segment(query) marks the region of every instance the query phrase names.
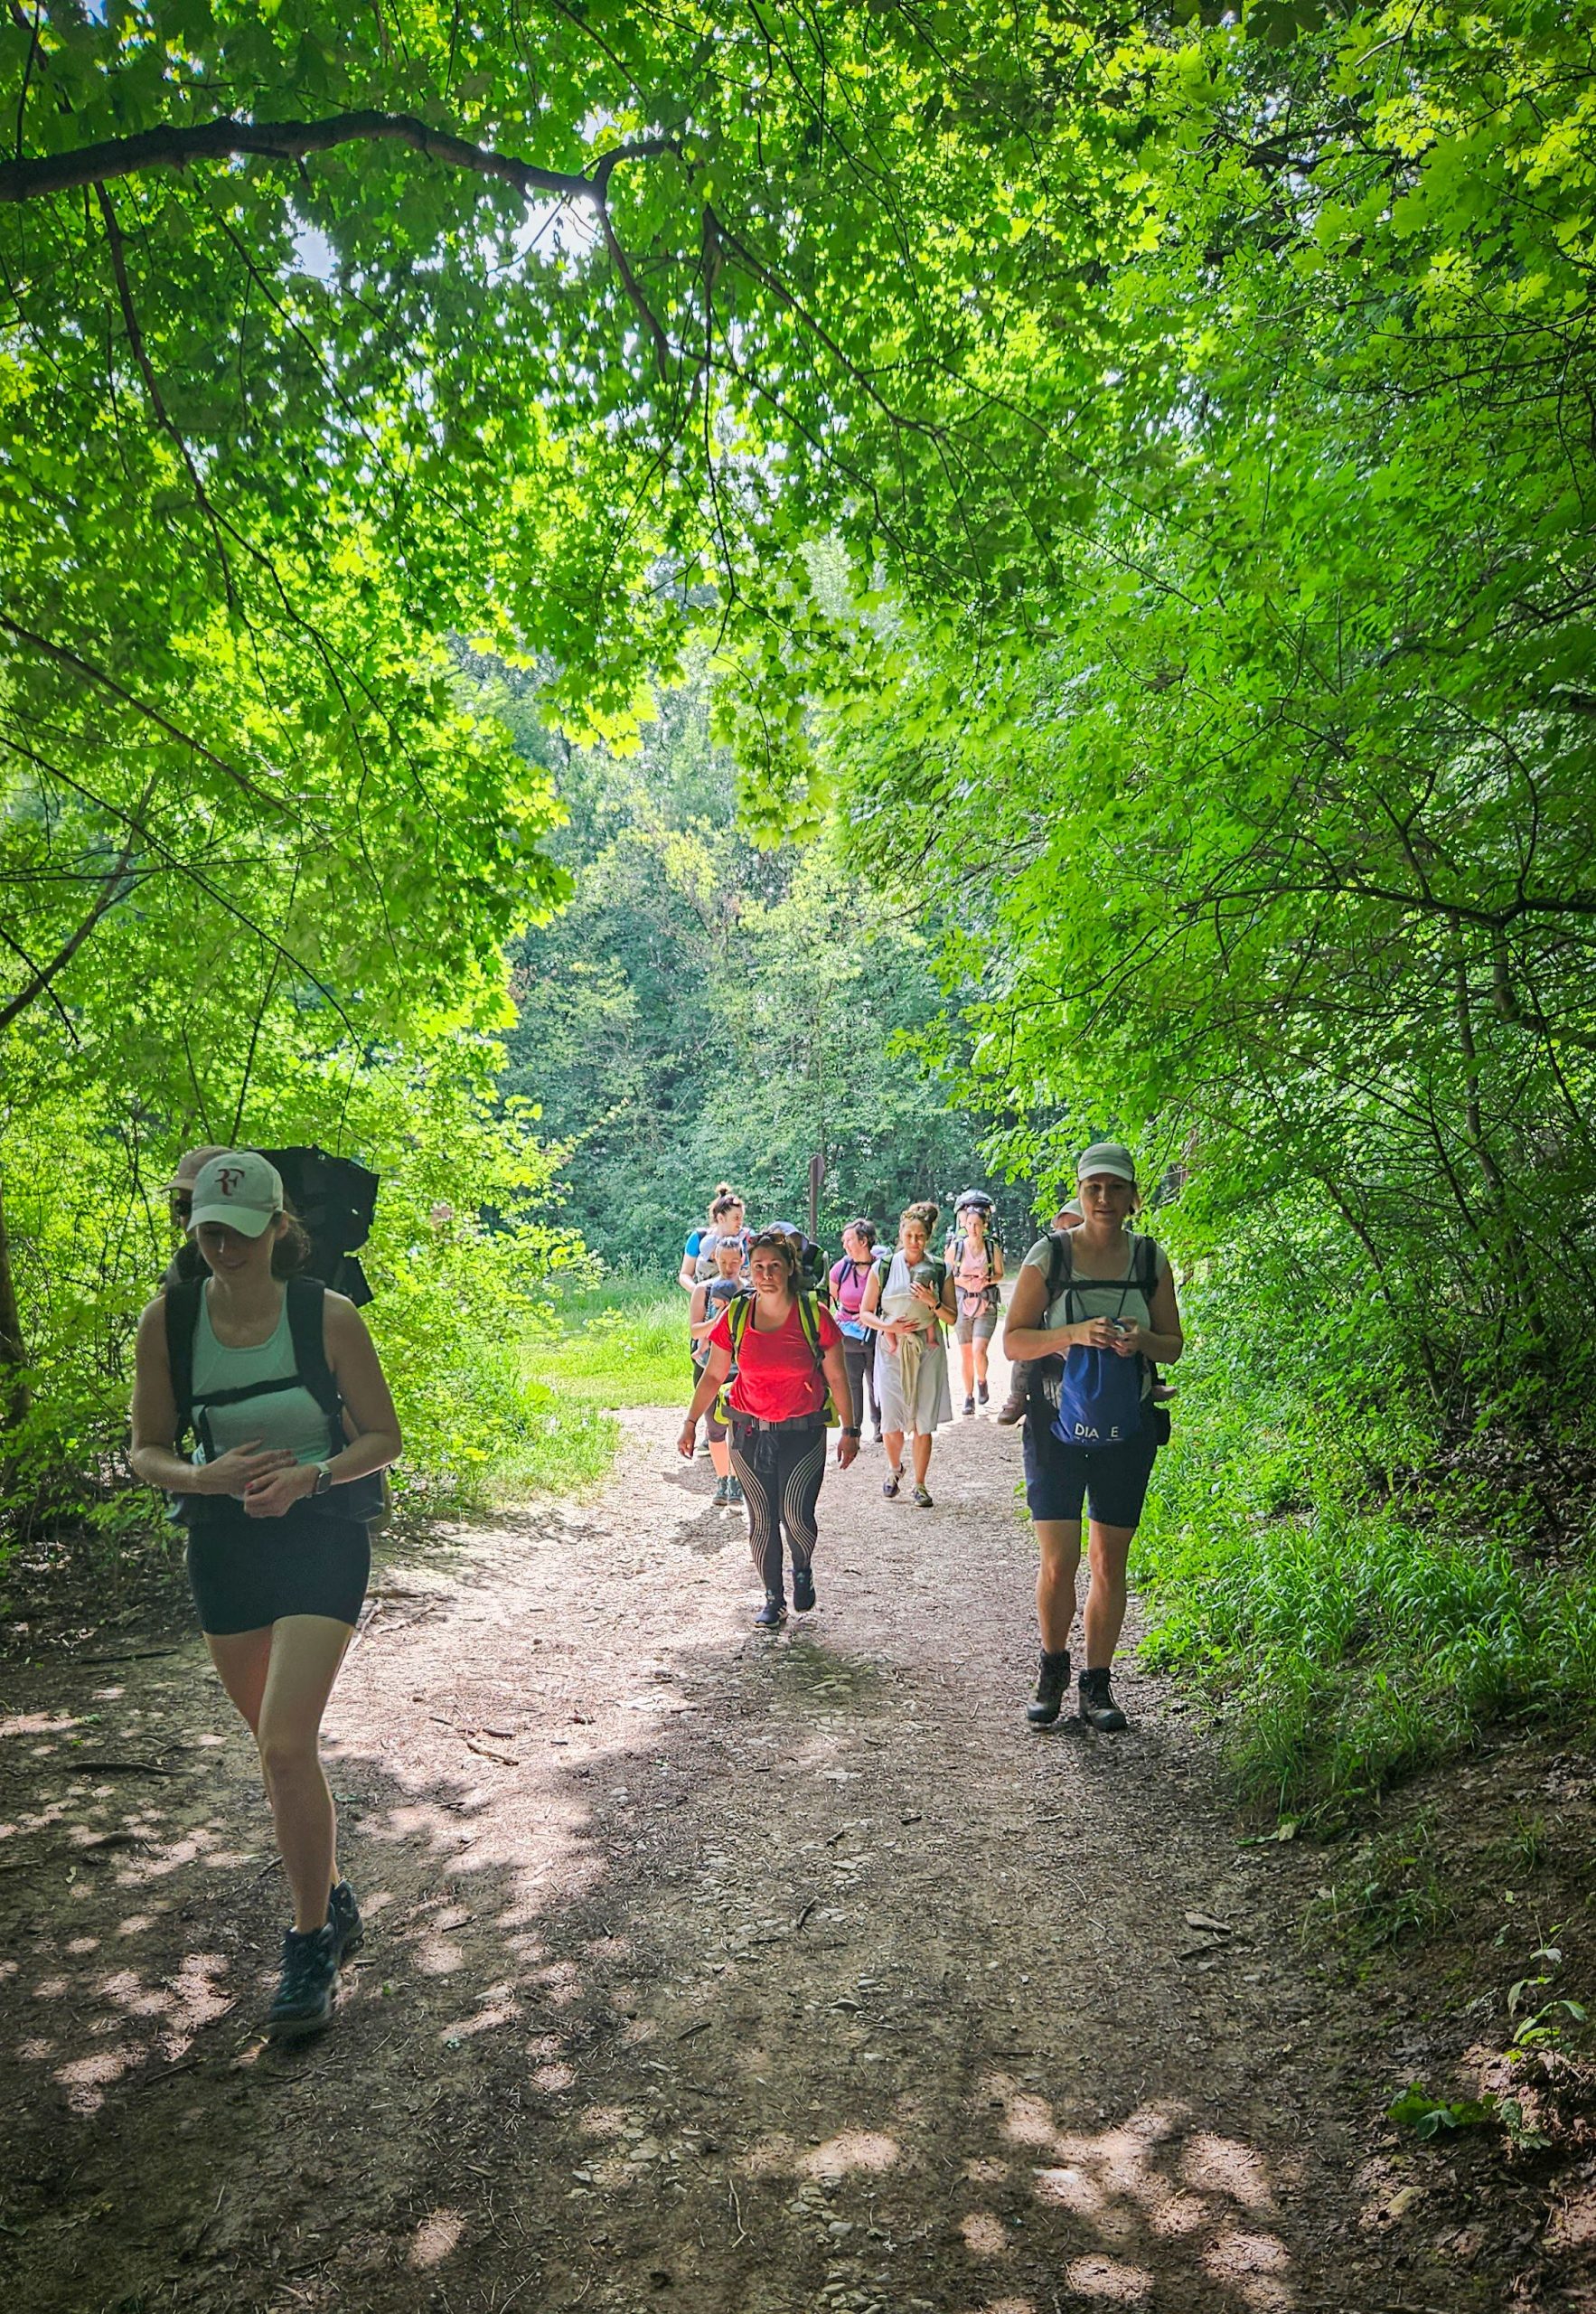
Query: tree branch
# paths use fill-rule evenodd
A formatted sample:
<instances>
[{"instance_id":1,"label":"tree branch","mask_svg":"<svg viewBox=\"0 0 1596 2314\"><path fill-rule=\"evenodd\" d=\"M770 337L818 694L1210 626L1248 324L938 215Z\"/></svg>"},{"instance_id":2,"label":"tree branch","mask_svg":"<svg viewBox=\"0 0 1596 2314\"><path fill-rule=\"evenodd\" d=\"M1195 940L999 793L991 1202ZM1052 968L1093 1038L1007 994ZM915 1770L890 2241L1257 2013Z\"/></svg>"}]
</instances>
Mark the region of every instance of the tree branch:
<instances>
[{"instance_id":1,"label":"tree branch","mask_svg":"<svg viewBox=\"0 0 1596 2314\"><path fill-rule=\"evenodd\" d=\"M401 144L433 160L510 184L525 197L541 193L603 206L615 166L626 160L656 158L677 149L673 138L647 137L606 150L589 174L549 170L430 127L414 116L359 109L312 122L260 122L227 118L184 127L164 127L52 155L0 163L0 202L14 203L163 167L183 169L195 162L222 160L242 155L289 163L351 142Z\"/></svg>"},{"instance_id":2,"label":"tree branch","mask_svg":"<svg viewBox=\"0 0 1596 2314\"><path fill-rule=\"evenodd\" d=\"M39 996L49 992L53 997L52 982L70 961L103 917L134 886L127 880L127 872L137 841L136 823L150 801L155 783L149 782L127 823L129 833L115 865L103 878L99 890L85 916L47 964L33 967L33 977L0 1011L0 1033L9 1027ZM31 964L21 946L7 936L8 945Z\"/></svg>"}]
</instances>

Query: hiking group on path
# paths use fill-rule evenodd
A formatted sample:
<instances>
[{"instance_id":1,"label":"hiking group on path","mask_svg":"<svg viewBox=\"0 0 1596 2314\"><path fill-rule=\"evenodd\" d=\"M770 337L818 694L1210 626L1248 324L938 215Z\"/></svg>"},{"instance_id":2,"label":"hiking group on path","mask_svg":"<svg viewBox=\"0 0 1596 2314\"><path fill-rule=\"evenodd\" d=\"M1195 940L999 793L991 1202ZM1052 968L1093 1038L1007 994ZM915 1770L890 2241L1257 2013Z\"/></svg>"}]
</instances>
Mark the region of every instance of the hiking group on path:
<instances>
[{"instance_id":1,"label":"hiking group on path","mask_svg":"<svg viewBox=\"0 0 1596 2314\"><path fill-rule=\"evenodd\" d=\"M168 1190L183 1246L138 1325L131 1461L136 1476L165 1492L186 1531L188 1573L201 1628L221 1682L253 1736L294 1911L268 2029L284 2038L317 2031L330 2019L341 1963L363 1937L358 1903L338 1864L334 1805L320 1756L320 1725L365 1597L371 1529L384 1516L387 1471L402 1451L393 1400L357 1302L306 1272L313 1250L272 1159L257 1151L207 1148L188 1152ZM929 1251L941 1209L929 1199L906 1208L889 1248L866 1216L850 1221L833 1265L795 1224L746 1228L744 1200L723 1182L685 1246L678 1282L688 1293L691 1397L677 1445L690 1460L704 1422L719 1509L744 1510L763 1596L755 1623L774 1631L793 1612L813 1610L819 1501L832 1428L840 1472L859 1457L867 1416L887 1458L882 1497L933 1510L928 1481L936 1430L953 1417L948 1333L960 1349L966 1417L990 1404L988 1355L1000 1322L1005 1265L990 1195L962 1194L940 1258ZM1003 1333L1013 1384L998 1422L1021 1425L1026 1498L1038 1550L1039 1669L1027 1719L1039 1728L1058 1719L1069 1686L1084 1511L1089 1566L1078 1698L1081 1720L1105 1734L1126 1726L1109 1675L1125 1611L1127 1558L1169 1416L1159 1371L1184 1347L1172 1270L1161 1247L1130 1227L1141 1203L1130 1150L1103 1141L1079 1159L1077 1199L1028 1249L1015 1277Z\"/></svg>"}]
</instances>

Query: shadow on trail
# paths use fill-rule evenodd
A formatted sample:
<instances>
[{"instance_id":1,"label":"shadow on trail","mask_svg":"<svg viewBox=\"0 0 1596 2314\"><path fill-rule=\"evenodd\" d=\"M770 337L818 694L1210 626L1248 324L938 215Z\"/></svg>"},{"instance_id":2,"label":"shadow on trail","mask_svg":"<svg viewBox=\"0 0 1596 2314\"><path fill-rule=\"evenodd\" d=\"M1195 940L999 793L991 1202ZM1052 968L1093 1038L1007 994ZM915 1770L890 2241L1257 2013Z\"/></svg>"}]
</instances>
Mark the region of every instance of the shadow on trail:
<instances>
[{"instance_id":1,"label":"shadow on trail","mask_svg":"<svg viewBox=\"0 0 1596 2314\"><path fill-rule=\"evenodd\" d=\"M330 2035L294 2053L268 2048L254 2027L284 1907L249 1748L190 1665L5 1722L0 2043L14 2131L0 2253L10 2314L164 2308L557 2309L674 2303L697 2314L825 2307L1023 2314L1109 2307L1291 2309L1300 2290L1275 2172L1259 2150L1158 2092L1105 2107L1094 2065L1108 2021L1158 2034L1169 2020L1084 1954L1070 1901L1048 1904L1049 1824L944 1750L935 1689L804 1624L775 1641L656 1648L566 1719L511 1689L497 1717L448 1701L469 1670L395 1647L380 1696L401 1750L427 1726L459 1751L448 1773L395 1772L380 1746L333 1744L331 1767L371 1936Z\"/></svg>"}]
</instances>

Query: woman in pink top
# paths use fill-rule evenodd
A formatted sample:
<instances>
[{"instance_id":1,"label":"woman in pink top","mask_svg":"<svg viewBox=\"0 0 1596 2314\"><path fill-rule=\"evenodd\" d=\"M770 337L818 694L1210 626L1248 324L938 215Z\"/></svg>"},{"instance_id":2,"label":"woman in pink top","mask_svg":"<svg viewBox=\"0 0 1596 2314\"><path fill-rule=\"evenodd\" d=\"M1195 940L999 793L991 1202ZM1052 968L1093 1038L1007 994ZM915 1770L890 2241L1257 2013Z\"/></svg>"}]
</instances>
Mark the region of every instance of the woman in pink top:
<instances>
[{"instance_id":1,"label":"woman in pink top","mask_svg":"<svg viewBox=\"0 0 1596 2314\"><path fill-rule=\"evenodd\" d=\"M969 1416L976 1412L977 1394L983 1407L989 1403L988 1367L990 1345L999 1321L1000 1303L999 1284L1004 1275L1003 1252L990 1233L990 1206L972 1199L957 1209L954 1236L948 1250L957 1295L955 1337L960 1346L965 1387L962 1413Z\"/></svg>"}]
</instances>

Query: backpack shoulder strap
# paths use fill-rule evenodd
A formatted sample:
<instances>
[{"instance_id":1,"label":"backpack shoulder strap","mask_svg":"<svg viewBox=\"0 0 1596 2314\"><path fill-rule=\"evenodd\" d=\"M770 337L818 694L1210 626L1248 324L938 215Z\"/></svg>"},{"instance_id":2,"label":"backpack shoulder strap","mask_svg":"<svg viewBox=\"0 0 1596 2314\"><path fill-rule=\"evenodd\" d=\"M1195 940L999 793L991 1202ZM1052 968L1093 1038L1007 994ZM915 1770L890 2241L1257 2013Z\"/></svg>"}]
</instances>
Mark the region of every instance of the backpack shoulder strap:
<instances>
[{"instance_id":1,"label":"backpack shoulder strap","mask_svg":"<svg viewBox=\"0 0 1596 2314\"><path fill-rule=\"evenodd\" d=\"M324 1333L325 1288L321 1279L301 1275L288 1278L286 1288L287 1314L297 1376L306 1391L330 1417L341 1413L342 1399L325 1354Z\"/></svg>"},{"instance_id":2,"label":"backpack shoulder strap","mask_svg":"<svg viewBox=\"0 0 1596 2314\"><path fill-rule=\"evenodd\" d=\"M177 1414L176 1439L181 1440L192 1427L194 1340L204 1282L202 1277L176 1283L165 1293L164 1315L169 1374Z\"/></svg>"},{"instance_id":3,"label":"backpack shoulder strap","mask_svg":"<svg viewBox=\"0 0 1596 2314\"><path fill-rule=\"evenodd\" d=\"M1158 1242L1148 1236L1138 1235L1135 1240L1135 1282L1148 1302L1150 1311L1158 1279Z\"/></svg>"},{"instance_id":4,"label":"backpack shoulder strap","mask_svg":"<svg viewBox=\"0 0 1596 2314\"><path fill-rule=\"evenodd\" d=\"M823 1352L821 1341L815 1299L812 1295L801 1293L797 1297L800 1323L818 1369L823 1366Z\"/></svg>"},{"instance_id":5,"label":"backpack shoulder strap","mask_svg":"<svg viewBox=\"0 0 1596 2314\"><path fill-rule=\"evenodd\" d=\"M1047 1278L1047 1306L1050 1308L1062 1289L1068 1287L1073 1278L1073 1248L1067 1233L1049 1229Z\"/></svg>"},{"instance_id":6,"label":"backpack shoulder strap","mask_svg":"<svg viewBox=\"0 0 1596 2314\"><path fill-rule=\"evenodd\" d=\"M737 1358L754 1308L753 1297L740 1293L737 1297L730 1301L727 1305L733 1358Z\"/></svg>"}]
</instances>

